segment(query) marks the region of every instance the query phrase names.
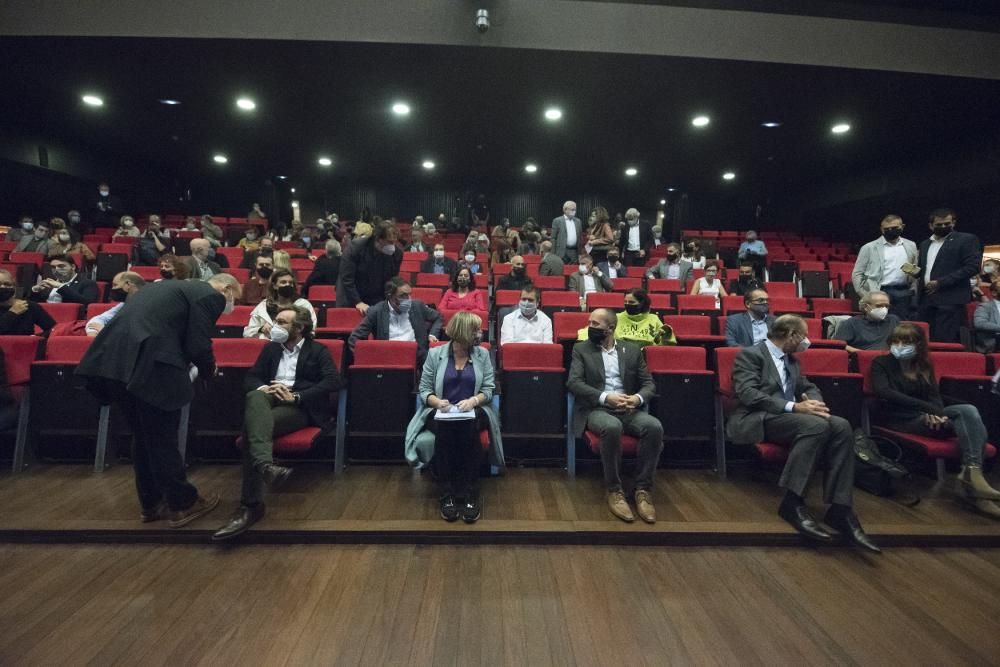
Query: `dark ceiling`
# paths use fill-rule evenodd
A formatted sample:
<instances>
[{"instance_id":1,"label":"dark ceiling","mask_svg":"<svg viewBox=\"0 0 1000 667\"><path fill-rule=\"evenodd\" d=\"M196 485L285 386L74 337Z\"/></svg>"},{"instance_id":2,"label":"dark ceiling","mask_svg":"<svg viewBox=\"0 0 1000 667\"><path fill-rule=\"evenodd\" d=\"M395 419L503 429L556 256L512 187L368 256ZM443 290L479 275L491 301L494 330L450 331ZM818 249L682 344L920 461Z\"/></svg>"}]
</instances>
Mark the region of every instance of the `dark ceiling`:
<instances>
[{"instance_id":1,"label":"dark ceiling","mask_svg":"<svg viewBox=\"0 0 1000 667\"><path fill-rule=\"evenodd\" d=\"M740 193L759 198L872 169L898 168L966 150L991 150L997 146L1000 82L775 64L567 52L377 44L205 40L2 38L0 82L5 93L0 122L84 148L110 162L138 157L182 183L212 183L221 173L256 193L265 178L280 174L304 188L331 188L361 183L414 188L542 188L570 192L591 188L661 193L668 187L709 194ZM79 101L84 92L97 92L106 100L103 109L88 108ZM257 111L245 115L233 103L241 93L256 99ZM388 110L397 98L410 103L413 112L402 120ZM566 114L558 124L545 122L542 111L552 103ZM834 137L829 128L841 119L853 125L849 134ZM700 112L712 117L707 129L695 129L689 121ZM214 152L226 153L230 161L222 167L211 162ZM321 154L335 161L329 170L316 165ZM420 168L425 157L437 162L433 173ZM523 171L529 160L540 168L534 176ZM723 183L722 172L736 171L736 181ZM623 174L629 165L640 171L633 180ZM180 99L180 106L163 106L162 98ZM782 122L778 129L762 128L764 121Z\"/></svg>"}]
</instances>

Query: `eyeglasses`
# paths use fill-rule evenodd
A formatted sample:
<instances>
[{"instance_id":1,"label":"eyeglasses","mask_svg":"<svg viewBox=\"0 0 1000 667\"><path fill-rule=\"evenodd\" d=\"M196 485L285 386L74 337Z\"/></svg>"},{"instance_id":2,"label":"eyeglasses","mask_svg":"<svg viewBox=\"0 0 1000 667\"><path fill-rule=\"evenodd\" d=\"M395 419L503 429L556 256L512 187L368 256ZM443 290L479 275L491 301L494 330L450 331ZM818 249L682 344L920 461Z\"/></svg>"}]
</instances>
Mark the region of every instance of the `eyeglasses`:
<instances>
[{"instance_id":1,"label":"eyeglasses","mask_svg":"<svg viewBox=\"0 0 1000 667\"><path fill-rule=\"evenodd\" d=\"M769 304L769 300L765 299L755 299L750 302L751 304L756 305L767 305Z\"/></svg>"}]
</instances>

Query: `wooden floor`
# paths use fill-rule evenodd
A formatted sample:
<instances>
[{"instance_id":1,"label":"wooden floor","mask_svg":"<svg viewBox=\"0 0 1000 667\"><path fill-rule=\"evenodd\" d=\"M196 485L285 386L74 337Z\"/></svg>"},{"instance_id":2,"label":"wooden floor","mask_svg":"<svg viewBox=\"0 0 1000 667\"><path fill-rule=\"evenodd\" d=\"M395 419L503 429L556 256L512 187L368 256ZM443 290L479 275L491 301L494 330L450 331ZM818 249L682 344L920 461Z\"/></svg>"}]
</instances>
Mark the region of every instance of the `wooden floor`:
<instances>
[{"instance_id":1,"label":"wooden floor","mask_svg":"<svg viewBox=\"0 0 1000 667\"><path fill-rule=\"evenodd\" d=\"M298 545L214 549L203 546L95 545L7 545L0 548L0 664L13 665L577 665L995 665L1000 657L1000 550L899 548L873 560L848 550L538 546Z\"/></svg>"},{"instance_id":2,"label":"wooden floor","mask_svg":"<svg viewBox=\"0 0 1000 667\"><path fill-rule=\"evenodd\" d=\"M427 476L400 465L352 466L339 478L323 465L299 465L286 489L267 497L267 516L244 537L244 542L275 543L343 542L350 543L449 543L688 545L799 546L800 538L775 514L781 494L772 475L739 470L723 483L709 470L660 469L654 494L659 520L654 526L624 523L612 517L605 506L598 466L586 466L574 481L558 468L510 468L505 475L483 481L484 517L478 524L444 523L438 516L435 485ZM163 522L140 525L131 468L120 464L98 475L81 465L39 465L17 476L0 476L0 541L18 541L203 543L237 505L241 470L237 465L193 466L189 475L203 493L219 492L225 500L219 509L185 529L171 532ZM953 498L951 481L939 486L929 479L918 479L916 489L923 498L915 508L856 491L856 508L866 528L886 546L1000 546L1000 523L967 511Z\"/></svg>"}]
</instances>

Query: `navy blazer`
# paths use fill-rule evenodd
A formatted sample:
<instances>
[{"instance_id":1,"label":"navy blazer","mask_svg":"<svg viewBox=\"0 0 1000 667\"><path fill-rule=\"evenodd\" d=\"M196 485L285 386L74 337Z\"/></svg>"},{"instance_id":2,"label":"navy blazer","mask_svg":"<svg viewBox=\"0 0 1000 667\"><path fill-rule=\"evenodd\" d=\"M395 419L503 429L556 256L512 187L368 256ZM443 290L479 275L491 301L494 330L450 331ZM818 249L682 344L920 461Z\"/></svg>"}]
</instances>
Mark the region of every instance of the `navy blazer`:
<instances>
[{"instance_id":1,"label":"navy blazer","mask_svg":"<svg viewBox=\"0 0 1000 667\"><path fill-rule=\"evenodd\" d=\"M925 272L927 268L927 254L932 240L926 238L919 246L918 264L922 268L917 280L918 296L920 303L930 305L963 305L972 300L972 291L969 279L979 275L982 253L980 241L975 235L961 232L952 232L945 240L937 255L929 279L938 281L938 290L932 294L925 293Z\"/></svg>"},{"instance_id":2,"label":"navy blazer","mask_svg":"<svg viewBox=\"0 0 1000 667\"><path fill-rule=\"evenodd\" d=\"M725 334L727 347L749 347L753 345L753 334L750 314L746 311L728 316L726 320ZM769 332L775 319L772 315L768 314L765 318Z\"/></svg>"},{"instance_id":3,"label":"navy blazer","mask_svg":"<svg viewBox=\"0 0 1000 667\"><path fill-rule=\"evenodd\" d=\"M304 339L297 362L295 382L290 391L300 393L301 406L308 416L311 425L319 426L327 422L331 418L330 394L343 386L344 382L331 357L327 347L310 339ZM269 384L274 380L282 357L282 344L269 342L262 349L255 363L245 378L244 388L248 392Z\"/></svg>"}]
</instances>

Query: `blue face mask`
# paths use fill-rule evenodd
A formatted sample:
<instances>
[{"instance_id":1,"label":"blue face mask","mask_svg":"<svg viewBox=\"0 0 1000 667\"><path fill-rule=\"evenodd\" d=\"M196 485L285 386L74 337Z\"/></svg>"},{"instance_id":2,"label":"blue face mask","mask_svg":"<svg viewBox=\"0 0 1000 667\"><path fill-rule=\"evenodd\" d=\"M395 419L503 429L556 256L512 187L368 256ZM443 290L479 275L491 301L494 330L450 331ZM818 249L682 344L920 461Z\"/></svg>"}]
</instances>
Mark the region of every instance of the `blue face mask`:
<instances>
[{"instance_id":1,"label":"blue face mask","mask_svg":"<svg viewBox=\"0 0 1000 667\"><path fill-rule=\"evenodd\" d=\"M916 345L893 344L890 349L891 354L898 360L903 360L912 359L916 354Z\"/></svg>"},{"instance_id":2,"label":"blue face mask","mask_svg":"<svg viewBox=\"0 0 1000 667\"><path fill-rule=\"evenodd\" d=\"M412 303L410 299L399 300L397 307L401 314L408 314L411 309Z\"/></svg>"}]
</instances>

